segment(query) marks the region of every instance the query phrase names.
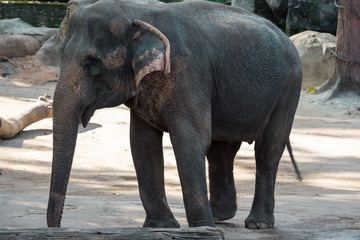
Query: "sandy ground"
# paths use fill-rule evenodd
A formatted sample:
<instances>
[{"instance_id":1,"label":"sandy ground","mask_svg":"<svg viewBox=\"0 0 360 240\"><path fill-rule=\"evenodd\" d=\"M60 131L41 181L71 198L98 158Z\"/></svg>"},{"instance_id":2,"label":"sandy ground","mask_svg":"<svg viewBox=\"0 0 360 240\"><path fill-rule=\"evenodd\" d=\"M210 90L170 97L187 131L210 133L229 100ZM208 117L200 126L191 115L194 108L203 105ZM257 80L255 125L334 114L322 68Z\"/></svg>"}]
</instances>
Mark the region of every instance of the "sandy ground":
<instances>
[{"instance_id":1,"label":"sandy ground","mask_svg":"<svg viewBox=\"0 0 360 240\"><path fill-rule=\"evenodd\" d=\"M292 133L291 140L295 156L304 179L301 183L297 180L287 152L285 152L280 165L277 180L275 214L276 224L274 229L266 230L249 230L244 228L244 221L250 210L253 196L255 167L253 146L244 143L236 158L234 171L238 196L238 211L236 217L216 226L225 233L227 239L360 239L360 117L359 112L360 98L351 94L347 94L328 102L324 102L326 95L315 96L304 93L302 95ZM136 177L130 153L129 138L129 110L123 106L114 108L97 110L87 129L80 129L62 222L62 227L71 228L112 228L141 227L145 216L138 194ZM46 227L46 210L48 197L52 152L52 119L46 119L30 126L11 140L0 140L0 228L33 228ZM56 83L49 82L38 85L30 85L0 77L0 113L3 118L8 118L13 112L19 112L45 93L53 94ZM174 157L169 139L166 135L164 141L166 171L166 190L170 206L182 227L187 227L180 186Z\"/></svg>"}]
</instances>

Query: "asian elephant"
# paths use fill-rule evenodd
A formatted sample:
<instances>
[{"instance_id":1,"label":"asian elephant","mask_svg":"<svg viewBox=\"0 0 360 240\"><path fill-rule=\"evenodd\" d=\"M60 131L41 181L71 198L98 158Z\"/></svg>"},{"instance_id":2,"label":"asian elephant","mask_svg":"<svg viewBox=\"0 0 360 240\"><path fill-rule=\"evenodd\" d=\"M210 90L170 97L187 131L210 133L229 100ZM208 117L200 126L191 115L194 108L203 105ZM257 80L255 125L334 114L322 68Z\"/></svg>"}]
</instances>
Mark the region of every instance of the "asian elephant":
<instances>
[{"instance_id":1,"label":"asian elephant","mask_svg":"<svg viewBox=\"0 0 360 240\"><path fill-rule=\"evenodd\" d=\"M50 191L47 214L48 227L59 227L72 163L79 121L86 126L96 109L125 104L131 110L130 137L132 154L138 180L140 196L146 212L144 227L180 227L168 205L164 189L164 168L162 144L163 132L169 132L175 155L181 183L186 214L189 226L214 226L214 220L221 221L234 217L237 207L233 171L233 160L242 142L255 142L256 174L255 194L251 211L245 222L246 228L271 228L274 224L274 188L278 164L288 140L299 98L302 78L301 64L297 51L287 36L267 20L239 8L202 1L152 5L143 5L117 0L104 0L89 4L80 4L72 14L67 35L60 47L61 58L60 77L55 91L53 107L53 160ZM205 167L205 155L209 163L210 201L208 200Z\"/></svg>"}]
</instances>

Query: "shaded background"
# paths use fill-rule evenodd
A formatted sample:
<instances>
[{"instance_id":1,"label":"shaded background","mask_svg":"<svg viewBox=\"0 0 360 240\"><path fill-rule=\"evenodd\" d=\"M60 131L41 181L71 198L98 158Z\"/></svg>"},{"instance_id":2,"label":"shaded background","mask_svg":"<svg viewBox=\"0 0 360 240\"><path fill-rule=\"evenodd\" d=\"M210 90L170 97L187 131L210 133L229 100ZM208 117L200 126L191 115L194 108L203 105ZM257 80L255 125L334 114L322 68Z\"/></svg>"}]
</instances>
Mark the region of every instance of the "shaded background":
<instances>
[{"instance_id":1,"label":"shaded background","mask_svg":"<svg viewBox=\"0 0 360 240\"><path fill-rule=\"evenodd\" d=\"M8 1L0 0L0 19L10 19L19 17L24 21L34 26L39 27L44 27L59 28L60 24L66 13L67 5L68 0L52 1L46 1L42 0L38 1ZM162 0L162 2L170 3L171 2L178 2L183 0ZM227 0L210 0L213 2L223 2Z\"/></svg>"}]
</instances>

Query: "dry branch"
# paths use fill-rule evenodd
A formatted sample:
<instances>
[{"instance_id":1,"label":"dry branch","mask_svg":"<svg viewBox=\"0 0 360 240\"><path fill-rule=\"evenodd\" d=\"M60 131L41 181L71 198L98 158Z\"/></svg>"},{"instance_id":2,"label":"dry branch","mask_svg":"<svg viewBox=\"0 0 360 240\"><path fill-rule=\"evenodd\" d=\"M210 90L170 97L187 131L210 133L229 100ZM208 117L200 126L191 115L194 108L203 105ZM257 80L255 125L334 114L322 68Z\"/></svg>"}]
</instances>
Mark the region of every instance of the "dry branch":
<instances>
[{"instance_id":1,"label":"dry branch","mask_svg":"<svg viewBox=\"0 0 360 240\"><path fill-rule=\"evenodd\" d=\"M8 139L13 137L25 128L35 122L39 121L43 119L52 117L52 103L48 101L48 96L46 95L43 97L39 97L38 101L30 106L21 113L16 114L7 119L6 120L0 117L0 139Z\"/></svg>"}]
</instances>

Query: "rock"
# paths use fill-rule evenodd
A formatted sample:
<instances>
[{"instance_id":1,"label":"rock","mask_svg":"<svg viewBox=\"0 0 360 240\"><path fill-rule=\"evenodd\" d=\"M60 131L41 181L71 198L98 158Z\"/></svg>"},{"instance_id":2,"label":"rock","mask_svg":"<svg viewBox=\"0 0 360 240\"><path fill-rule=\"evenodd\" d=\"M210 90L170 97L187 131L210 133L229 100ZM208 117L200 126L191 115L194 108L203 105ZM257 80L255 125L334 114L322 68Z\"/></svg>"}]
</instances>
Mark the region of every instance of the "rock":
<instances>
[{"instance_id":1,"label":"rock","mask_svg":"<svg viewBox=\"0 0 360 240\"><path fill-rule=\"evenodd\" d=\"M43 62L50 66L59 66L60 62L60 58L59 49L60 44L63 39L59 31L58 33L53 36L48 40L43 45L36 54L37 57Z\"/></svg>"},{"instance_id":2,"label":"rock","mask_svg":"<svg viewBox=\"0 0 360 240\"><path fill-rule=\"evenodd\" d=\"M327 80L331 76L334 71L335 67L335 56L329 51L331 50L335 51L336 43L336 38L334 35L327 33L323 33L312 31L306 31L301 33L294 35L290 38L293 43L297 49L299 53L302 62L303 74L303 78L302 89L306 89L313 86L319 86Z\"/></svg>"},{"instance_id":3,"label":"rock","mask_svg":"<svg viewBox=\"0 0 360 240\"><path fill-rule=\"evenodd\" d=\"M33 55L39 50L41 46L39 42L34 38L30 36L24 35L0 35L0 51L1 57L11 58L16 57L23 57L29 55Z\"/></svg>"},{"instance_id":4,"label":"rock","mask_svg":"<svg viewBox=\"0 0 360 240\"><path fill-rule=\"evenodd\" d=\"M15 19L10 19L0 20L0 34L15 34L28 35L33 37L39 41L40 42L44 42L50 38L52 36L58 32L58 29L49 28L45 27L34 27L31 25L23 21L19 18L13 18Z\"/></svg>"},{"instance_id":5,"label":"rock","mask_svg":"<svg viewBox=\"0 0 360 240\"><path fill-rule=\"evenodd\" d=\"M313 30L323 32L327 32L335 34L337 26L337 9L335 5L333 0L289 0L288 11L286 22L287 27L292 31L298 31L302 29Z\"/></svg>"},{"instance_id":6,"label":"rock","mask_svg":"<svg viewBox=\"0 0 360 240\"><path fill-rule=\"evenodd\" d=\"M8 77L10 74L10 76L18 74L17 73L17 71L15 67L13 62L9 59L4 57L0 57L0 76L3 77Z\"/></svg>"}]
</instances>

